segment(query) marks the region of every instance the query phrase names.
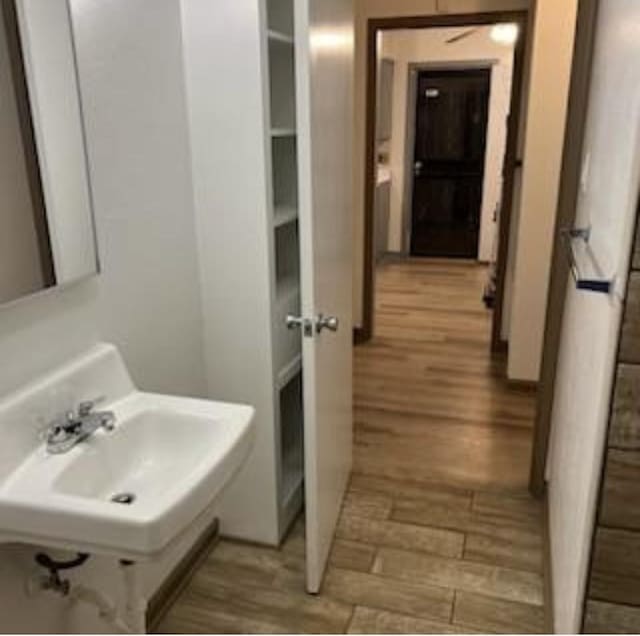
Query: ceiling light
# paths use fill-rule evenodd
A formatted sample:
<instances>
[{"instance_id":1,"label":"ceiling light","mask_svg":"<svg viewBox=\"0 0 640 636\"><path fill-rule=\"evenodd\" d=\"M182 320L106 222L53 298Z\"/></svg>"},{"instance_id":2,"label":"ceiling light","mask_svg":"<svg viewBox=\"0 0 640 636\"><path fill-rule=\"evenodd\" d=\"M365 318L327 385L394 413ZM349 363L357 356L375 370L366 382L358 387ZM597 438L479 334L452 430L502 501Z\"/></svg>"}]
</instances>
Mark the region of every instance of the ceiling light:
<instances>
[{"instance_id":1,"label":"ceiling light","mask_svg":"<svg viewBox=\"0 0 640 636\"><path fill-rule=\"evenodd\" d=\"M515 44L519 35L519 28L517 24L511 23L504 23L498 24L492 27L490 36L493 41L499 44L509 46Z\"/></svg>"}]
</instances>

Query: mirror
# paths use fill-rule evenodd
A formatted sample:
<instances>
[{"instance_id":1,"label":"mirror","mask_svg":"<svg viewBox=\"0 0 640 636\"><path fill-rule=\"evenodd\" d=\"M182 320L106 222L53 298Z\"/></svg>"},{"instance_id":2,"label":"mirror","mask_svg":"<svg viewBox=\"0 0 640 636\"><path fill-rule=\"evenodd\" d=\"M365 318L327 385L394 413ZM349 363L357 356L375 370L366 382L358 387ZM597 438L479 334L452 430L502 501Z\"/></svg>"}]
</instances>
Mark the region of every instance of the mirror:
<instances>
[{"instance_id":1,"label":"mirror","mask_svg":"<svg viewBox=\"0 0 640 636\"><path fill-rule=\"evenodd\" d=\"M73 282L99 272L81 105L68 0L0 0L0 305L45 289Z\"/></svg>"}]
</instances>

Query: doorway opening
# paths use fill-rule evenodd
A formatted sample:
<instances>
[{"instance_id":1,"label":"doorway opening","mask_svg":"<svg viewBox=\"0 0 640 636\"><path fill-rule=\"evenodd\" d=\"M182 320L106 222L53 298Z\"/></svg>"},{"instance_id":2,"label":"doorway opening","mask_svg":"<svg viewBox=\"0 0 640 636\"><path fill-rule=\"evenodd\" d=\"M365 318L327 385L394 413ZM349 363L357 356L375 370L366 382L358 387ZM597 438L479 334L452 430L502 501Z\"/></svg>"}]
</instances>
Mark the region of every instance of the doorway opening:
<instances>
[{"instance_id":1,"label":"doorway opening","mask_svg":"<svg viewBox=\"0 0 640 636\"><path fill-rule=\"evenodd\" d=\"M375 19L368 22L366 145L363 310L361 325L355 332L356 343L366 342L374 336L376 271L381 262L416 257L468 259L488 265L485 300L492 309L490 350L497 353L507 349L502 330L511 216L515 176L521 164L518 155L526 40L527 11ZM402 62L397 63L392 51L403 38L413 38L412 51L401 53ZM482 42L490 42L496 46L483 49Z\"/></svg>"},{"instance_id":2,"label":"doorway opening","mask_svg":"<svg viewBox=\"0 0 640 636\"><path fill-rule=\"evenodd\" d=\"M372 472L371 462L383 466L384 474L397 480L409 474L413 480L482 489L506 488L527 497L536 397L533 387L508 381L500 333L515 173L522 163L518 159L527 13L472 16L440 16L433 18L372 20L369 25L368 179L365 248L370 245L373 258L366 262L365 323L370 341L355 350L356 471Z\"/></svg>"}]
</instances>

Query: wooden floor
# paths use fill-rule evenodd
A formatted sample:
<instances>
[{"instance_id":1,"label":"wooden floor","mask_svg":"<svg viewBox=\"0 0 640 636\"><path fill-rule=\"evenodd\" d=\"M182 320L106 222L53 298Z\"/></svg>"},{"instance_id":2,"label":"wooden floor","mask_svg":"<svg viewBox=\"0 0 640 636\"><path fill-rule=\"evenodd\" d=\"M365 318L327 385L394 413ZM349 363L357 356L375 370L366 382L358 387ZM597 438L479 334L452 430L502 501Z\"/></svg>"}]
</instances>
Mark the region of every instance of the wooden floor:
<instances>
[{"instance_id":1,"label":"wooden floor","mask_svg":"<svg viewBox=\"0 0 640 636\"><path fill-rule=\"evenodd\" d=\"M161 631L196 633L223 632L342 633L517 633L545 631L541 571L541 507L526 494L534 403L534 395L508 387L502 376L502 363L489 358L490 315L480 302L486 270L474 264L439 261L418 261L382 266L378 275L376 338L355 352L355 438L354 471L343 509L322 594L314 598L304 593L304 522L301 518L280 550L223 541L213 551L161 625Z\"/></svg>"}]
</instances>

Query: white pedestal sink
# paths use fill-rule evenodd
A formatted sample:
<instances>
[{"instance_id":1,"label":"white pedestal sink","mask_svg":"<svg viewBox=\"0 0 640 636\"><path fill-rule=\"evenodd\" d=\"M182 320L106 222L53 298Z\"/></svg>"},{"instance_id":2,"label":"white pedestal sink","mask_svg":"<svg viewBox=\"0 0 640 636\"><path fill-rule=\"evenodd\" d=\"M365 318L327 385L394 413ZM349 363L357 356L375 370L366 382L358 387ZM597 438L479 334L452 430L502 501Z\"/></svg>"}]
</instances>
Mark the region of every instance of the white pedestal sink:
<instances>
[{"instance_id":1,"label":"white pedestal sink","mask_svg":"<svg viewBox=\"0 0 640 636\"><path fill-rule=\"evenodd\" d=\"M0 542L17 542L92 554L112 555L118 559L136 561L153 559L214 504L218 495L249 455L253 437L253 407L137 392L117 350L112 345L99 345L93 350L0 402ZM104 396L98 409L114 411L116 418L114 431L99 430L64 454L48 454L41 433L46 424L84 400Z\"/></svg>"}]
</instances>

